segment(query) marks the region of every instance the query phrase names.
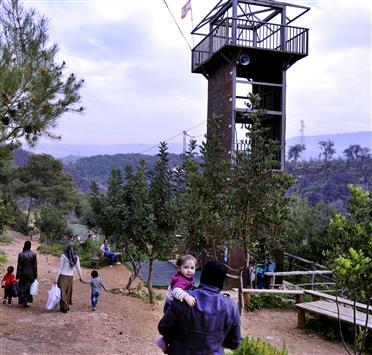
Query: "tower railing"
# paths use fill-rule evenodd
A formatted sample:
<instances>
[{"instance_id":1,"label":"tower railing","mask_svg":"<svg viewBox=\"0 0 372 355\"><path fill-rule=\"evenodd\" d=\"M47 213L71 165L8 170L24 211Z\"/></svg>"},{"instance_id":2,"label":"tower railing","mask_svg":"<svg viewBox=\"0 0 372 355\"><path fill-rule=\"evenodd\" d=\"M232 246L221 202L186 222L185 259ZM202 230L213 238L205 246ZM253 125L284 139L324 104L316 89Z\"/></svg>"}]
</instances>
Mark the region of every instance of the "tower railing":
<instances>
[{"instance_id":1,"label":"tower railing","mask_svg":"<svg viewBox=\"0 0 372 355\"><path fill-rule=\"evenodd\" d=\"M263 49L267 50L307 55L308 53L308 29L299 27L281 25L279 24L241 19L225 18L192 50L192 69L193 71L211 58L214 54L227 45L234 45L242 47ZM236 39L234 44L233 28L236 28Z\"/></svg>"}]
</instances>

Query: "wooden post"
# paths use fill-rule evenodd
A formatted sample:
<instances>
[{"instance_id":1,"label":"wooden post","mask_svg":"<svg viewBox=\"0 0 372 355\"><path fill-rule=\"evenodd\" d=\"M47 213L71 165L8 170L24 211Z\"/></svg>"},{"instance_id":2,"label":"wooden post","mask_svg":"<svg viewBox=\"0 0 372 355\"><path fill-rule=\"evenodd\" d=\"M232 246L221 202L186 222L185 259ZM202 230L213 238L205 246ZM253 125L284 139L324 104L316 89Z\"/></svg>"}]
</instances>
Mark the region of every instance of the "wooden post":
<instances>
[{"instance_id":1,"label":"wooden post","mask_svg":"<svg viewBox=\"0 0 372 355\"><path fill-rule=\"evenodd\" d=\"M250 300L251 296L250 293L246 292L244 294L243 292L244 303L244 307L247 312L249 310Z\"/></svg>"},{"instance_id":2,"label":"wooden post","mask_svg":"<svg viewBox=\"0 0 372 355\"><path fill-rule=\"evenodd\" d=\"M302 309L298 309L298 326L299 328L303 328L305 325L305 311Z\"/></svg>"},{"instance_id":3,"label":"wooden post","mask_svg":"<svg viewBox=\"0 0 372 355\"><path fill-rule=\"evenodd\" d=\"M304 294L297 294L296 297L296 303L303 303L304 301Z\"/></svg>"}]
</instances>

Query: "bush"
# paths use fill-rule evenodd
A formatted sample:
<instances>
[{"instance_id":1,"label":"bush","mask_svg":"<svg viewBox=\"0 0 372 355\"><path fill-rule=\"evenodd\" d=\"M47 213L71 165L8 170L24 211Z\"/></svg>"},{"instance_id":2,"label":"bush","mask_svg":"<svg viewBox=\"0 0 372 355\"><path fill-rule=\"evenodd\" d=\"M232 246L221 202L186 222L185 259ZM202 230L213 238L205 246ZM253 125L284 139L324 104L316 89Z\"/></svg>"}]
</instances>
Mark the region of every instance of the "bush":
<instances>
[{"instance_id":1,"label":"bush","mask_svg":"<svg viewBox=\"0 0 372 355\"><path fill-rule=\"evenodd\" d=\"M253 311L257 309L266 308L287 308L291 307L294 303L294 300L290 298L286 298L282 296L274 294L251 294L250 303L248 309L249 311Z\"/></svg>"},{"instance_id":2,"label":"bush","mask_svg":"<svg viewBox=\"0 0 372 355\"><path fill-rule=\"evenodd\" d=\"M8 206L4 203L4 202L0 197L0 232L1 234L4 230L4 227L12 221L12 217Z\"/></svg>"},{"instance_id":3,"label":"bush","mask_svg":"<svg viewBox=\"0 0 372 355\"><path fill-rule=\"evenodd\" d=\"M10 244L13 243L13 239L7 235L6 234L2 234L1 236L0 234L0 243L6 244Z\"/></svg>"},{"instance_id":4,"label":"bush","mask_svg":"<svg viewBox=\"0 0 372 355\"><path fill-rule=\"evenodd\" d=\"M340 341L341 337L339 331L339 325L338 320L328 318L324 316L318 315L311 315L306 318L305 329L309 331L310 330L315 332L325 339L332 341ZM353 325L342 322L341 324L344 340L353 344L354 338ZM372 353L372 336L369 334L367 334L364 352L365 350L367 354Z\"/></svg>"},{"instance_id":5,"label":"bush","mask_svg":"<svg viewBox=\"0 0 372 355\"><path fill-rule=\"evenodd\" d=\"M12 223L11 224L12 228L16 231L23 234L27 234L28 232L27 220L27 216L23 211L19 210L18 209L15 213L15 215Z\"/></svg>"},{"instance_id":6,"label":"bush","mask_svg":"<svg viewBox=\"0 0 372 355\"><path fill-rule=\"evenodd\" d=\"M60 257L63 253L66 247L65 245L59 243L55 243L50 245L42 244L39 246L37 250L38 250L40 254L50 254L54 256Z\"/></svg>"},{"instance_id":7,"label":"bush","mask_svg":"<svg viewBox=\"0 0 372 355\"><path fill-rule=\"evenodd\" d=\"M241 344L238 349L237 349L232 352L228 354L233 355L288 355L288 352L284 343L281 350L279 350L270 344L259 338L256 339L252 338L244 337Z\"/></svg>"},{"instance_id":8,"label":"bush","mask_svg":"<svg viewBox=\"0 0 372 355\"><path fill-rule=\"evenodd\" d=\"M4 264L7 260L6 256L4 252L0 250L0 264Z\"/></svg>"},{"instance_id":9,"label":"bush","mask_svg":"<svg viewBox=\"0 0 372 355\"><path fill-rule=\"evenodd\" d=\"M91 260L92 256L96 256L99 251L99 243L91 239L85 239L87 240L83 243L78 245L76 248L77 253L80 259L80 262L81 266L86 267L91 267Z\"/></svg>"}]
</instances>

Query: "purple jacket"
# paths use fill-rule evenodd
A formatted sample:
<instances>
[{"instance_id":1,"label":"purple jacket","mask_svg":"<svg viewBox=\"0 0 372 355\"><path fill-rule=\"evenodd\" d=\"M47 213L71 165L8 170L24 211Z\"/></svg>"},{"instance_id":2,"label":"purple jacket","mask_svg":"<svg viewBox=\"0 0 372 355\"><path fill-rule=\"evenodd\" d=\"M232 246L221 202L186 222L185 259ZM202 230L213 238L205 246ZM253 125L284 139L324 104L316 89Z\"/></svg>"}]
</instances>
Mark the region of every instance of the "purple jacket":
<instances>
[{"instance_id":1,"label":"purple jacket","mask_svg":"<svg viewBox=\"0 0 372 355\"><path fill-rule=\"evenodd\" d=\"M184 276L180 273L176 273L172 278L171 281L171 285L170 285L172 290L177 287L183 289L183 290L187 290L194 286L194 279L189 279Z\"/></svg>"},{"instance_id":2,"label":"purple jacket","mask_svg":"<svg viewBox=\"0 0 372 355\"><path fill-rule=\"evenodd\" d=\"M168 354L173 355L224 355L223 348L236 349L239 345L241 341L240 324L240 317L236 303L226 295L220 294L220 290L215 287L201 284L197 289L188 291L191 296L195 297L196 301L196 305L191 307L184 303L176 300L170 304L166 312L160 321L158 327L160 334L162 334L168 346Z\"/></svg>"}]
</instances>

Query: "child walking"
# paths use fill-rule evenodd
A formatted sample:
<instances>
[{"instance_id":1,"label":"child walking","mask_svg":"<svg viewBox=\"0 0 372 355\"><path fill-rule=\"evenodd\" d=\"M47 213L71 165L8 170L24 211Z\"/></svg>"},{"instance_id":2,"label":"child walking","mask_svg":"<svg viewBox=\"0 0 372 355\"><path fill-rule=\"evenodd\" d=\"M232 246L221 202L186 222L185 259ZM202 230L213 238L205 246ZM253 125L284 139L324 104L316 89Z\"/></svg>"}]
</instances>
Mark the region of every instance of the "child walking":
<instances>
[{"instance_id":1,"label":"child walking","mask_svg":"<svg viewBox=\"0 0 372 355\"><path fill-rule=\"evenodd\" d=\"M13 275L14 270L14 266L10 266L7 268L7 272L3 277L3 278L1 282L1 287L4 288L4 295L3 304L7 304L5 303L11 304L13 294L12 293L12 286L17 283L14 274Z\"/></svg>"},{"instance_id":2,"label":"child walking","mask_svg":"<svg viewBox=\"0 0 372 355\"><path fill-rule=\"evenodd\" d=\"M190 255L185 255L177 258L176 264L177 272L173 276L166 295L166 301L164 307L164 313L166 311L172 301L176 299L182 302L186 302L192 308L196 303L195 298L185 292L195 286L194 279L196 268L196 260L194 256ZM167 345L163 337L157 338L156 345L165 353L167 353Z\"/></svg>"},{"instance_id":3,"label":"child walking","mask_svg":"<svg viewBox=\"0 0 372 355\"><path fill-rule=\"evenodd\" d=\"M101 279L98 275L98 272L94 269L91 273L91 277L92 277L90 281L86 281L82 280L80 281L91 286L91 300L92 310L95 312L98 301L98 299L100 295L100 290L102 287L105 291L109 291Z\"/></svg>"}]
</instances>

